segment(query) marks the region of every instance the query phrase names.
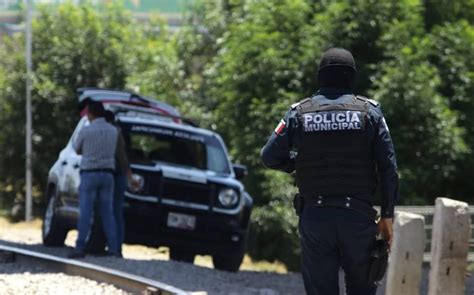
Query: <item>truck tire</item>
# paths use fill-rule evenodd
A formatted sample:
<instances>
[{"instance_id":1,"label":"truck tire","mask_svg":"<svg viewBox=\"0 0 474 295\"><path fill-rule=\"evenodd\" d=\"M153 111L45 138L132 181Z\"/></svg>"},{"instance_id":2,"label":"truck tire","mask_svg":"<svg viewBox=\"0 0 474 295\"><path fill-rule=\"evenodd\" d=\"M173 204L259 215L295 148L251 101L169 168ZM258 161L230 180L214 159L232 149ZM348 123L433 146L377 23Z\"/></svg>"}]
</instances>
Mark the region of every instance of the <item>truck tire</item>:
<instances>
[{"instance_id":1,"label":"truck tire","mask_svg":"<svg viewBox=\"0 0 474 295\"><path fill-rule=\"evenodd\" d=\"M190 263L194 263L195 253L192 252L186 249L178 247L171 247L170 250L170 259L172 260Z\"/></svg>"},{"instance_id":2,"label":"truck tire","mask_svg":"<svg viewBox=\"0 0 474 295\"><path fill-rule=\"evenodd\" d=\"M245 255L245 245L241 245L230 251L221 252L217 252L212 255L213 262L215 269L233 272L237 272L239 269Z\"/></svg>"},{"instance_id":3,"label":"truck tire","mask_svg":"<svg viewBox=\"0 0 474 295\"><path fill-rule=\"evenodd\" d=\"M57 247L64 246L64 242L68 233L68 229L63 227L62 225L60 216L58 216L57 211L57 202L56 189L52 188L49 192L48 201L44 215L42 227L42 238L44 246L52 246Z\"/></svg>"}]
</instances>

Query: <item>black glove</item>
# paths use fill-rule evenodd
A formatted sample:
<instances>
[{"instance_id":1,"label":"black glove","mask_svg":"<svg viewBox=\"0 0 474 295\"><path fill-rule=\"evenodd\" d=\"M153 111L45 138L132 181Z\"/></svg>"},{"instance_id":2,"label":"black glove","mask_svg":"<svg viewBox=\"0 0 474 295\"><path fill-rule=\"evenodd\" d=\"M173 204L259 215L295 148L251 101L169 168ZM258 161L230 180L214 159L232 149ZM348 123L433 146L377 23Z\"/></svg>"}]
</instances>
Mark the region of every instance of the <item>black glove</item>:
<instances>
[{"instance_id":1,"label":"black glove","mask_svg":"<svg viewBox=\"0 0 474 295\"><path fill-rule=\"evenodd\" d=\"M303 209L303 198L300 194L296 193L293 199L293 206L295 210L297 216L301 216L300 215Z\"/></svg>"},{"instance_id":2,"label":"black glove","mask_svg":"<svg viewBox=\"0 0 474 295\"><path fill-rule=\"evenodd\" d=\"M378 281L382 280L386 271L388 260L389 247L387 242L383 239L377 239L374 247L371 253L368 276L368 283L372 284Z\"/></svg>"}]
</instances>

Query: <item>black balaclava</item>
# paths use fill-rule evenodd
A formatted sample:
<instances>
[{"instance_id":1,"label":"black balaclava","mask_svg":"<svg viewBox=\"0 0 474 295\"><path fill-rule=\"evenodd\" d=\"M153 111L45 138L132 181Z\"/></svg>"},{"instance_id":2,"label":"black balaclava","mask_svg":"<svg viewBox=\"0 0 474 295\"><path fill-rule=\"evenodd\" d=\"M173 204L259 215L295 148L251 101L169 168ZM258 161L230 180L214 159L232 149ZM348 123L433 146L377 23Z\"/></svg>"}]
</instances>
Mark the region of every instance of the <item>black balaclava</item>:
<instances>
[{"instance_id":1,"label":"black balaclava","mask_svg":"<svg viewBox=\"0 0 474 295\"><path fill-rule=\"evenodd\" d=\"M351 53L346 49L334 47L327 50L323 55L320 61L318 73L318 80L321 87L327 87L345 89L352 89L353 80L356 72L356 68L354 59Z\"/></svg>"}]
</instances>

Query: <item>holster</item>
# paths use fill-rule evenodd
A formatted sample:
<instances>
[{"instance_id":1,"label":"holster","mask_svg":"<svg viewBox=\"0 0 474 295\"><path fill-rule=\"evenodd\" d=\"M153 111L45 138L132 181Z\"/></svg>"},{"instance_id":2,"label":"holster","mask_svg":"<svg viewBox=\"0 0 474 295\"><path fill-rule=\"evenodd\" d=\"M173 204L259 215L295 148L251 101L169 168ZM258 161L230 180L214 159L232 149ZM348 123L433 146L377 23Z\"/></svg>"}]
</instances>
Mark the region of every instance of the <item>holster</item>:
<instances>
[{"instance_id":1,"label":"holster","mask_svg":"<svg viewBox=\"0 0 474 295\"><path fill-rule=\"evenodd\" d=\"M375 243L375 247L372 249L371 254L369 265L368 278L368 283L372 284L383 279L387 267L388 261L388 242L382 239L377 239Z\"/></svg>"},{"instance_id":2,"label":"holster","mask_svg":"<svg viewBox=\"0 0 474 295\"><path fill-rule=\"evenodd\" d=\"M302 196L298 193L297 192L294 196L293 201L293 206L295 210L296 215L299 216L300 216L303 209L304 201Z\"/></svg>"}]
</instances>

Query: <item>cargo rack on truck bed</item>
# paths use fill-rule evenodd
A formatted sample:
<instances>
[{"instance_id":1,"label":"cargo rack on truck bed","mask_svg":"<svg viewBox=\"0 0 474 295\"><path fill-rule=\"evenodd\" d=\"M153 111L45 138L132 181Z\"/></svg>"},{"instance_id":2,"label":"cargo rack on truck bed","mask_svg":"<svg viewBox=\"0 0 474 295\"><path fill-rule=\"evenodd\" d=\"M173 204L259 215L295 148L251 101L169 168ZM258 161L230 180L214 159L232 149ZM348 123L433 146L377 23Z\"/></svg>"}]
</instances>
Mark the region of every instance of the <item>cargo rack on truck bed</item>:
<instances>
[{"instance_id":1,"label":"cargo rack on truck bed","mask_svg":"<svg viewBox=\"0 0 474 295\"><path fill-rule=\"evenodd\" d=\"M182 123L197 127L199 126L194 120L182 117L178 110L169 104L157 100L153 98L140 95L130 91L104 88L90 87L84 87L76 89L78 97L78 105L81 116L85 114L87 104L90 100L102 102L106 108L110 109L115 113L140 113L147 114L151 116L158 116L164 118L169 118L176 123Z\"/></svg>"}]
</instances>

